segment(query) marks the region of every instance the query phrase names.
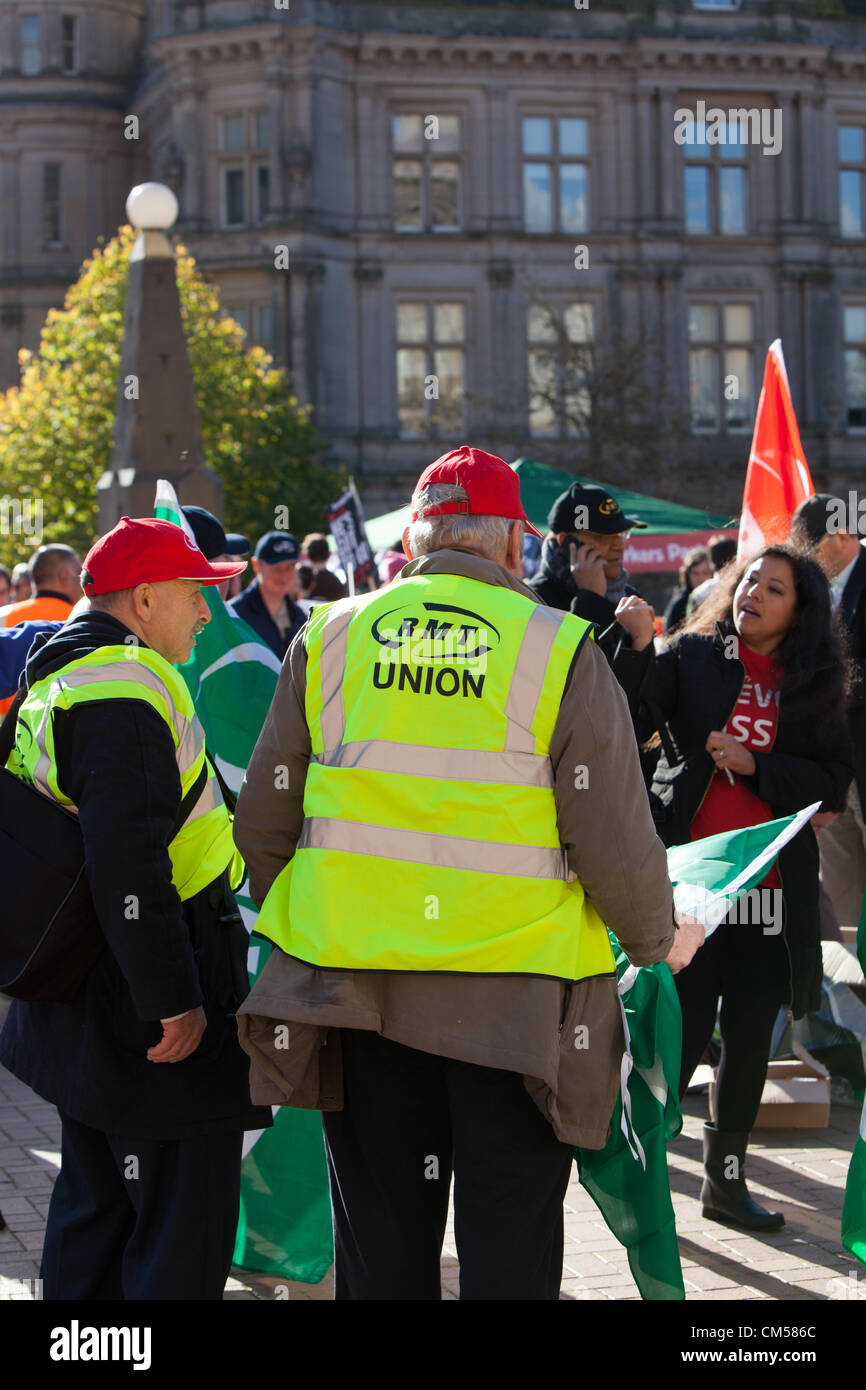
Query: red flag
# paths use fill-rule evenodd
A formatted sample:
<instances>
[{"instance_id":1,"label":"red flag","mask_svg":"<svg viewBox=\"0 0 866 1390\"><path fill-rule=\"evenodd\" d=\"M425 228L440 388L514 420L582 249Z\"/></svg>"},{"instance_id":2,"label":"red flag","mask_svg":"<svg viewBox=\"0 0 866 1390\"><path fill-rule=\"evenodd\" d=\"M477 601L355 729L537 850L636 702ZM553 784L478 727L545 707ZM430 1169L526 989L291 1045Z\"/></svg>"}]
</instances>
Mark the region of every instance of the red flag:
<instances>
[{"instance_id":1,"label":"red flag","mask_svg":"<svg viewBox=\"0 0 866 1390\"><path fill-rule=\"evenodd\" d=\"M745 486L738 544L738 559L749 559L766 544L784 542L789 538L793 514L802 501L814 494L814 487L804 454L791 398L781 341L777 339L771 344L767 355L763 386L758 405Z\"/></svg>"}]
</instances>

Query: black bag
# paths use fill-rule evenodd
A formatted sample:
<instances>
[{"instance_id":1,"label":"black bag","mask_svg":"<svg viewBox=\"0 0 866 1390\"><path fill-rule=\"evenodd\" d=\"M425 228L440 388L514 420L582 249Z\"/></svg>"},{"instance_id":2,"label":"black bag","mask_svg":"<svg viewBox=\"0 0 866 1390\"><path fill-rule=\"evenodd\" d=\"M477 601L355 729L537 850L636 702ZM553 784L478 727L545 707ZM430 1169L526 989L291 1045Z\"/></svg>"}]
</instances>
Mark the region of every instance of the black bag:
<instances>
[{"instance_id":1,"label":"black bag","mask_svg":"<svg viewBox=\"0 0 866 1390\"><path fill-rule=\"evenodd\" d=\"M0 928L0 992L26 1002L66 1002L75 996L106 944L95 911L85 870L83 838L77 817L54 800L34 789L4 767L14 743L18 710L27 692L20 690L0 727L0 874L3 884L2 924ZM172 833L174 837L200 795L207 778L207 764L182 801Z\"/></svg>"}]
</instances>

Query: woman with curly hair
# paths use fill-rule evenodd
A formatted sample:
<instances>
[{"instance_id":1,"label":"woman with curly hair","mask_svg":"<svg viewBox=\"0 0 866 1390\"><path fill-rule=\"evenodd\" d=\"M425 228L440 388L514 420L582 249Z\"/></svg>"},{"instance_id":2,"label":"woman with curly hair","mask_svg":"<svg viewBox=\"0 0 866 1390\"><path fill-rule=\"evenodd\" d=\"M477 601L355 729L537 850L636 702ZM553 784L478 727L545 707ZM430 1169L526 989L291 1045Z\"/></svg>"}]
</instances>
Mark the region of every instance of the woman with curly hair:
<instances>
[{"instance_id":1,"label":"woman with curly hair","mask_svg":"<svg viewBox=\"0 0 866 1390\"><path fill-rule=\"evenodd\" d=\"M651 794L659 835L668 846L786 816L819 801L822 813L841 810L852 775L852 753L845 725L846 661L841 638L833 620L826 577L815 562L788 545L770 545L746 565L736 565L655 660L651 697L654 716L660 713L674 739L656 765ZM822 970L818 915L818 849L811 824L789 841L755 893L735 906L676 980L683 1018L681 1096L713 1033L720 996L722 1048L716 1093L716 1124L704 1126L705 1178L701 1194L704 1216L737 1228L766 1231L784 1226L783 1214L766 1211L748 1195L743 1172L747 1142L758 1111L769 1058L772 1032L780 1006L798 1017L819 1005Z\"/></svg>"}]
</instances>

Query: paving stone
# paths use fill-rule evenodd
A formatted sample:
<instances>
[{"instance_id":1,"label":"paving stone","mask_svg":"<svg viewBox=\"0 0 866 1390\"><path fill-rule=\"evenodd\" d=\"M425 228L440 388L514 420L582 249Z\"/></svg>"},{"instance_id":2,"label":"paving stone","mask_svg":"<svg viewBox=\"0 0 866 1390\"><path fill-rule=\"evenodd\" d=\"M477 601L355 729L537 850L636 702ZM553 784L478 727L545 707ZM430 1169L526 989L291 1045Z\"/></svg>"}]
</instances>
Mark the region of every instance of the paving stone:
<instances>
[{"instance_id":1,"label":"paving stone","mask_svg":"<svg viewBox=\"0 0 866 1390\"><path fill-rule=\"evenodd\" d=\"M839 1220L846 1175L859 1117L857 1111L834 1108L832 1126L826 1131L763 1131L749 1149L749 1184L757 1198L786 1211L787 1225L779 1234L759 1239L705 1220L700 1211L701 1152L700 1133L707 1100L688 1098L682 1135L669 1146L669 1166L688 1301L811 1301L831 1298L834 1280L846 1282L849 1269L860 1269L840 1247ZM0 1279L32 1279L38 1276L38 1252L56 1166L31 1154L30 1149L59 1153L60 1133L56 1112L0 1068L0 1205L12 1229L0 1233ZM579 1185L575 1171L567 1193L563 1301L637 1301L639 1296L628 1268L626 1253L604 1224L594 1203ZM273 1301L275 1284L287 1285L290 1302L329 1301L334 1297L332 1273L317 1286L234 1270L225 1294L229 1301ZM443 1300L455 1301L460 1287L451 1209L442 1260Z\"/></svg>"}]
</instances>

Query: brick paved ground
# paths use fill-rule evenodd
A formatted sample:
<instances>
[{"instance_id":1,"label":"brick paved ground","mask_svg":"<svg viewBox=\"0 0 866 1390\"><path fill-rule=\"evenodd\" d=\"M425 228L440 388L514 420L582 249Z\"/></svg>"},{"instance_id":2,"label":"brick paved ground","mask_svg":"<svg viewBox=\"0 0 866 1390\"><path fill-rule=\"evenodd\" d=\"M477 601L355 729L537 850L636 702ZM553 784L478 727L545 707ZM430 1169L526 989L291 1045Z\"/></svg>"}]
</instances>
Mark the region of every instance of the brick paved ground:
<instances>
[{"instance_id":1,"label":"brick paved ground","mask_svg":"<svg viewBox=\"0 0 866 1390\"><path fill-rule=\"evenodd\" d=\"M704 1220L700 1215L701 1124L705 1114L705 1099L687 1099L684 1132L670 1147L671 1182L687 1296L691 1300L826 1300L849 1289L848 1271L861 1269L839 1244L839 1223L849 1156L854 1144L859 1116L856 1109L834 1105L828 1130L756 1131L749 1155L750 1186L757 1197L780 1208L788 1219L784 1231L758 1239ZM53 1108L0 1068L0 1206L8 1226L0 1234L0 1299L27 1296L16 1281L36 1279L50 1191L59 1165L59 1120ZM594 1205L574 1179L568 1189L562 1299L637 1299L624 1251L606 1229ZM226 1289L226 1299L274 1298L278 1279L235 1272ZM442 1261L443 1297L457 1298L459 1272L450 1219ZM330 1275L318 1285L288 1284L289 1299L331 1299L332 1283Z\"/></svg>"}]
</instances>

